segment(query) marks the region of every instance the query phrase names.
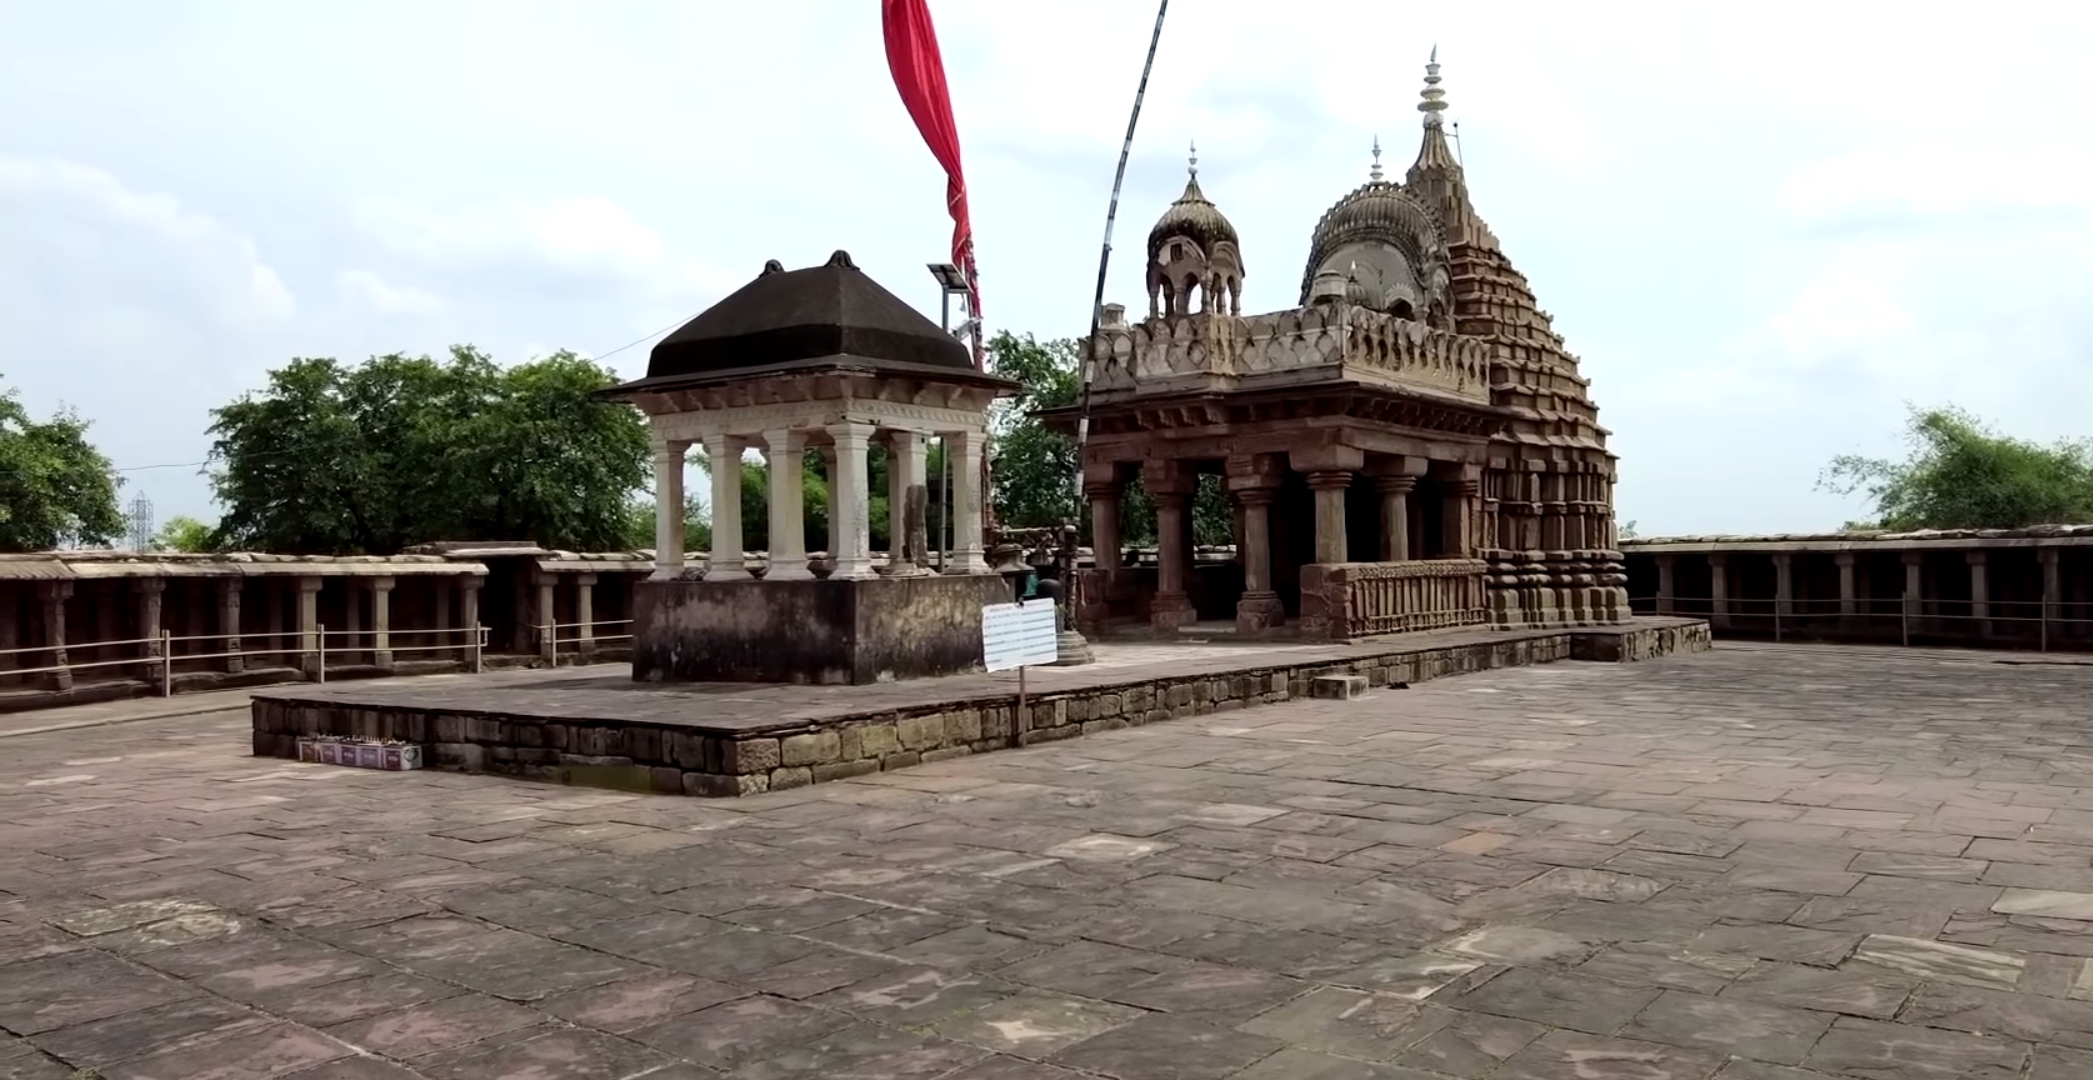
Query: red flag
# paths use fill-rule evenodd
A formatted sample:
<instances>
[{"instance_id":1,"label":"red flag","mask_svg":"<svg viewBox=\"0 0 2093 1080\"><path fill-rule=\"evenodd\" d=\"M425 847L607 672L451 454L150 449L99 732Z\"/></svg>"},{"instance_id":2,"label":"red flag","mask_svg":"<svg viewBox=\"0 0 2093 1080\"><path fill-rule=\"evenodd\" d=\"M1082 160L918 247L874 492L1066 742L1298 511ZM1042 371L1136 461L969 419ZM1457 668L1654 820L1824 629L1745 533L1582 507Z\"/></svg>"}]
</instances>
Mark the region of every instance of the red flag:
<instances>
[{"instance_id":1,"label":"red flag","mask_svg":"<svg viewBox=\"0 0 2093 1080\"><path fill-rule=\"evenodd\" d=\"M953 220L952 261L966 274L971 313L977 320L981 313L977 273L959 141L940 53L926 0L882 0L885 45L891 73L909 114L948 178L947 207ZM983 363L979 329L973 335L976 367Z\"/></svg>"}]
</instances>

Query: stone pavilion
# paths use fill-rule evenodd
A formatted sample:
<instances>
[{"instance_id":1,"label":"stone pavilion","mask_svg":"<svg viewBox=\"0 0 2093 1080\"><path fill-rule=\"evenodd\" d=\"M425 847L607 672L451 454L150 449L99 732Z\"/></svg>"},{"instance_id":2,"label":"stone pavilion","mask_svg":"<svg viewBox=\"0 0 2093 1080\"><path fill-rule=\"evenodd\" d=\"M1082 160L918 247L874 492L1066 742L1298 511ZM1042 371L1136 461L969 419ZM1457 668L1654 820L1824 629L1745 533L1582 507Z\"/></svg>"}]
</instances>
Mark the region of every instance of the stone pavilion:
<instances>
[{"instance_id":1,"label":"stone pavilion","mask_svg":"<svg viewBox=\"0 0 2093 1080\"><path fill-rule=\"evenodd\" d=\"M1383 176L1377 141L1369 179L1324 212L1311 235L1296 308L1244 316L1240 288L1250 266L1235 227L1203 189L1195 155L1184 191L1147 237L1147 317L1130 323L1122 305L1109 305L1087 351L1091 377L1090 436L1081 459L1097 561L1080 586L1079 620L1089 632L1134 622L1170 632L1191 621L1233 619L1239 631L1337 638L1465 625L1529 627L1618 623L1629 617L1612 505L1617 465L1574 357L1476 209L1442 118L1447 106L1435 55L1426 68L1421 147L1401 183ZM1235 512L1236 556L1227 564L1194 558L1189 508L1203 474L1220 478ZM1137 476L1157 508L1157 565L1135 566L1122 555L1118 510L1128 483ZM1073 431L1078 409L1049 412L1048 420Z\"/></svg>"},{"instance_id":2,"label":"stone pavilion","mask_svg":"<svg viewBox=\"0 0 2093 1080\"><path fill-rule=\"evenodd\" d=\"M1017 384L977 371L965 346L875 282L839 250L823 266L787 271L773 259L759 276L656 344L646 377L607 391L646 412L654 443L657 508L656 572L633 593L634 677L641 680L863 683L967 671L981 661L981 606L1010 599L1010 585L988 567L983 548L980 480L988 407ZM940 437L951 457L953 542L942 574L927 559L926 439ZM703 567L684 565L683 488L687 449L700 445L710 470L713 536ZM760 572L744 563L740 463L750 448L767 458L770 552ZM831 489L827 558L812 560L804 543L802 460L810 447L824 455ZM893 545L876 570L869 546L869 452L888 453Z\"/></svg>"}]
</instances>

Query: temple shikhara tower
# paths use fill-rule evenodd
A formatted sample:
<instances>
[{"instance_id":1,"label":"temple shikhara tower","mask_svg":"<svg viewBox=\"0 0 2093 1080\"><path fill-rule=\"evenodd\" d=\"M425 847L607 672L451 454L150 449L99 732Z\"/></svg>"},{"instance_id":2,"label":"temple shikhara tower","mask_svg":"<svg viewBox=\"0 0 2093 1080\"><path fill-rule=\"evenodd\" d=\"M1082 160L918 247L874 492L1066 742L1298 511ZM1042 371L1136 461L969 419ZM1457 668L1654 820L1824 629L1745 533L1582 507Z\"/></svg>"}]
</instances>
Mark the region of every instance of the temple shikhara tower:
<instances>
[{"instance_id":1,"label":"temple shikhara tower","mask_svg":"<svg viewBox=\"0 0 2093 1080\"><path fill-rule=\"evenodd\" d=\"M1616 463L1575 358L1475 207L1444 128L1445 97L1435 56L1426 69L1421 147L1401 183L1383 176L1377 143L1369 178L1324 213L1311 236L1296 308L1244 316L1240 289L1250 265L1236 230L1202 185L1195 155L1183 194L1165 210L1147 238L1147 317L1129 323L1123 305L1109 305L1088 350L1091 380L1090 435L1082 460L1098 567L1083 582L1080 617L1089 630L1144 620L1159 629L1232 617L1241 631L1337 638L1465 625L1512 627L1617 623L1629 617L1612 508ZM1192 549L1191 503L1203 474L1222 477L1235 517L1235 559L1200 560ZM1122 551L1118 508L1135 476L1157 507L1157 565L1131 566ZM1049 419L1073 430L1077 409L1050 413Z\"/></svg>"}]
</instances>

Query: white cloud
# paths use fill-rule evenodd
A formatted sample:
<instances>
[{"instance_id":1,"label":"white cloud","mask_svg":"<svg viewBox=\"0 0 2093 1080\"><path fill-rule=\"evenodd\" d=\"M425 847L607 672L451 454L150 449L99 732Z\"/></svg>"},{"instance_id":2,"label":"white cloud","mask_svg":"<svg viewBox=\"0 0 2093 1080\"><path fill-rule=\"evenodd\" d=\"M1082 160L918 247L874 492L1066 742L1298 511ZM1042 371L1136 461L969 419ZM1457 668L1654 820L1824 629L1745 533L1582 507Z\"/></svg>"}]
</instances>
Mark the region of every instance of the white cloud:
<instances>
[{"instance_id":1,"label":"white cloud","mask_svg":"<svg viewBox=\"0 0 2093 1080\"><path fill-rule=\"evenodd\" d=\"M190 285L207 293L207 310L222 323L236 327L287 321L296 314L295 300L279 274L261 259L252 240L213 218L189 209L170 195L134 190L101 169L67 160L0 155L0 200L11 204L20 216L7 246L20 258L34 245L39 258L54 258L74 266L91 261L122 260L128 270L150 272L176 263L191 271ZM128 251L110 251L109 241L121 238Z\"/></svg>"},{"instance_id":2,"label":"white cloud","mask_svg":"<svg viewBox=\"0 0 2093 1080\"><path fill-rule=\"evenodd\" d=\"M447 306L444 299L434 293L412 287L392 285L372 270L344 270L338 277L339 284L346 298L358 308L382 315L431 315L441 313Z\"/></svg>"}]
</instances>

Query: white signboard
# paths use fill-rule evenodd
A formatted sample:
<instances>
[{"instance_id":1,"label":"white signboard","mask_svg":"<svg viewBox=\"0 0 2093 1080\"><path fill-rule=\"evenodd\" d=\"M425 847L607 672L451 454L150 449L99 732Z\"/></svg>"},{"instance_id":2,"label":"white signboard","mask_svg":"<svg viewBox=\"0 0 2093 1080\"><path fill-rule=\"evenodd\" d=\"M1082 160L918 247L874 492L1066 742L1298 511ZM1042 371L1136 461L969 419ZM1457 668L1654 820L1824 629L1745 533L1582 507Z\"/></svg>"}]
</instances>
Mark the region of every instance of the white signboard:
<instances>
[{"instance_id":1,"label":"white signboard","mask_svg":"<svg viewBox=\"0 0 2093 1080\"><path fill-rule=\"evenodd\" d=\"M1010 603L984 606L983 611L984 668L991 672L1028 666L1052 664L1058 659L1056 609L1052 602L1044 599L1025 604Z\"/></svg>"}]
</instances>

